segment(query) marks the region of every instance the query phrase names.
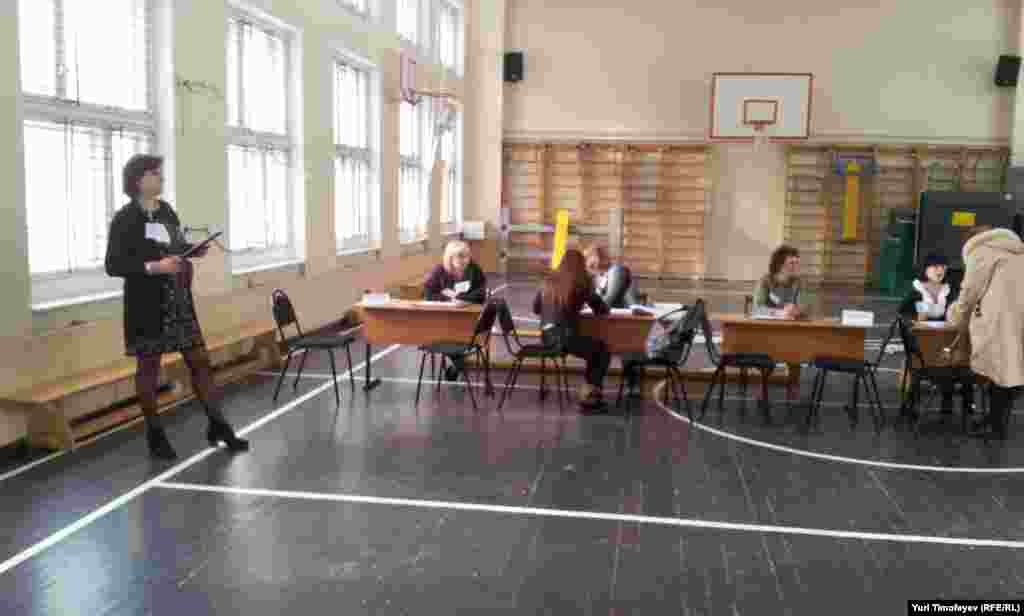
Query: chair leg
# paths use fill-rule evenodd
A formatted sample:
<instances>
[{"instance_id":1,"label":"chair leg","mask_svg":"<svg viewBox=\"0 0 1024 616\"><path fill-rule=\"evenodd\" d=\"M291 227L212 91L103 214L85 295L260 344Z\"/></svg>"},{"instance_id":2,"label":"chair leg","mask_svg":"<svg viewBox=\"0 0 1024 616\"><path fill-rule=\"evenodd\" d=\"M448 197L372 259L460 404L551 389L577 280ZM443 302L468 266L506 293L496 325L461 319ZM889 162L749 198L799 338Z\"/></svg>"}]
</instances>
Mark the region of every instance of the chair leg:
<instances>
[{"instance_id":1,"label":"chair leg","mask_svg":"<svg viewBox=\"0 0 1024 616\"><path fill-rule=\"evenodd\" d=\"M676 382L678 382L679 390L681 394L681 398L686 408L688 417L692 422L693 418L693 412L691 403L689 399L685 381L681 373L675 365L669 369L674 375Z\"/></svg>"},{"instance_id":2,"label":"chair leg","mask_svg":"<svg viewBox=\"0 0 1024 616\"><path fill-rule=\"evenodd\" d=\"M448 360L446 355L440 354L437 359L438 359L439 372L435 381L435 395L440 395L442 381L445 377L448 367Z\"/></svg>"},{"instance_id":3,"label":"chair leg","mask_svg":"<svg viewBox=\"0 0 1024 616\"><path fill-rule=\"evenodd\" d=\"M560 404L560 410L564 410L565 406L571 403L570 393L569 374L566 356L563 355L560 359L560 364L558 359L553 361L559 369L561 379L558 384L560 399L564 398L564 404Z\"/></svg>"},{"instance_id":4,"label":"chair leg","mask_svg":"<svg viewBox=\"0 0 1024 616\"><path fill-rule=\"evenodd\" d=\"M826 370L819 370L815 376L815 380L812 389L811 400L807 415L806 424L808 428L817 416L820 406L821 399L823 394Z\"/></svg>"},{"instance_id":5,"label":"chair leg","mask_svg":"<svg viewBox=\"0 0 1024 616\"><path fill-rule=\"evenodd\" d=\"M333 349L327 349L329 356L332 373L332 380L334 391L336 395L336 402L340 407L340 396L339 389L337 381L336 364Z\"/></svg>"},{"instance_id":6,"label":"chair leg","mask_svg":"<svg viewBox=\"0 0 1024 616\"><path fill-rule=\"evenodd\" d=\"M714 394L714 388L720 376L723 372L723 367L719 366L713 374L709 387L705 394L702 404L700 419L703 420L706 414L709 403Z\"/></svg>"},{"instance_id":7,"label":"chair leg","mask_svg":"<svg viewBox=\"0 0 1024 616\"><path fill-rule=\"evenodd\" d=\"M856 374L854 379L851 397L851 403L848 412L851 423L851 428L854 428L859 422L859 394L861 382L861 374Z\"/></svg>"},{"instance_id":8,"label":"chair leg","mask_svg":"<svg viewBox=\"0 0 1024 616\"><path fill-rule=\"evenodd\" d=\"M514 361L509 373L506 378L506 382L498 406L498 411L500 412L516 380L519 368L522 363L522 358L517 357Z\"/></svg>"},{"instance_id":9,"label":"chair leg","mask_svg":"<svg viewBox=\"0 0 1024 616\"><path fill-rule=\"evenodd\" d=\"M348 369L350 380L350 385L352 393L355 394L355 379L354 375L352 357L350 348L351 344L345 345L345 347L348 364Z\"/></svg>"},{"instance_id":10,"label":"chair leg","mask_svg":"<svg viewBox=\"0 0 1024 616\"><path fill-rule=\"evenodd\" d=\"M466 385L474 410L479 410L475 397L473 384L469 376L470 371L468 365L466 365L462 371L463 380L465 381Z\"/></svg>"},{"instance_id":11,"label":"chair leg","mask_svg":"<svg viewBox=\"0 0 1024 616\"><path fill-rule=\"evenodd\" d=\"M869 391L868 395L874 408L873 411L875 418L876 432L880 432L885 422L885 412L881 400L875 375L873 370L868 370L865 379L865 383L866 387Z\"/></svg>"},{"instance_id":12,"label":"chair leg","mask_svg":"<svg viewBox=\"0 0 1024 616\"><path fill-rule=\"evenodd\" d=\"M431 370L430 374L431 376L431 380L436 380L437 376L436 366L435 361L435 357L433 354L429 354L430 358Z\"/></svg>"},{"instance_id":13,"label":"chair leg","mask_svg":"<svg viewBox=\"0 0 1024 616\"><path fill-rule=\"evenodd\" d=\"M745 398L748 392L748 370L745 368L740 368L740 384L741 396Z\"/></svg>"},{"instance_id":14,"label":"chair leg","mask_svg":"<svg viewBox=\"0 0 1024 616\"><path fill-rule=\"evenodd\" d=\"M768 382L771 372L770 370L764 369L760 369L761 377L761 406L763 411L769 412L771 405L768 394Z\"/></svg>"},{"instance_id":15,"label":"chair leg","mask_svg":"<svg viewBox=\"0 0 1024 616\"><path fill-rule=\"evenodd\" d=\"M490 349L480 349L478 352L478 359L484 365L485 379L485 395L492 398L495 396L495 392L491 378L490 361Z\"/></svg>"},{"instance_id":16,"label":"chair leg","mask_svg":"<svg viewBox=\"0 0 1024 616\"><path fill-rule=\"evenodd\" d=\"M724 410L724 400L726 388L727 380L727 375L723 368L720 375L718 402L718 410L721 414Z\"/></svg>"},{"instance_id":17,"label":"chair leg","mask_svg":"<svg viewBox=\"0 0 1024 616\"><path fill-rule=\"evenodd\" d=\"M297 390L297 386L301 376L307 356L308 356L311 351L310 349L306 349L302 354L299 364L298 370L295 377L293 384L293 391Z\"/></svg>"},{"instance_id":18,"label":"chair leg","mask_svg":"<svg viewBox=\"0 0 1024 616\"><path fill-rule=\"evenodd\" d=\"M417 382L416 396L415 400L415 404L419 405L418 404L420 397L421 388L423 377L424 370L427 357L428 353L421 353L421 358L419 372L419 376ZM433 367L433 357L431 354L431 363Z\"/></svg>"},{"instance_id":19,"label":"chair leg","mask_svg":"<svg viewBox=\"0 0 1024 616\"><path fill-rule=\"evenodd\" d=\"M545 381L546 371L546 360L542 357L540 360L540 375L541 377L539 398L542 400L546 399L546 385Z\"/></svg>"},{"instance_id":20,"label":"chair leg","mask_svg":"<svg viewBox=\"0 0 1024 616\"><path fill-rule=\"evenodd\" d=\"M293 350L289 350L283 366L282 365L281 371L278 378L277 383L274 394L273 399L276 403L283 380L288 368L289 368L291 359L294 352Z\"/></svg>"}]
</instances>

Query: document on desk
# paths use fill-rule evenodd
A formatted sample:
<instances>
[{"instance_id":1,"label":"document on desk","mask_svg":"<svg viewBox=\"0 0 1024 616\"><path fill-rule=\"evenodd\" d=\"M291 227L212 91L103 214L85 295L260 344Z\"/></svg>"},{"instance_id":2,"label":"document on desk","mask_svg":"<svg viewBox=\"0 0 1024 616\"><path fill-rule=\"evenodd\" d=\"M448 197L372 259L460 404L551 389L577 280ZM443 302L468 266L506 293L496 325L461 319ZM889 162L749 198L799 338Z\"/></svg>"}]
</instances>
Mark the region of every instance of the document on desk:
<instances>
[{"instance_id":1,"label":"document on desk","mask_svg":"<svg viewBox=\"0 0 1024 616\"><path fill-rule=\"evenodd\" d=\"M749 317L753 320L789 320L785 316L773 314L769 314L754 314Z\"/></svg>"},{"instance_id":2,"label":"document on desk","mask_svg":"<svg viewBox=\"0 0 1024 616\"><path fill-rule=\"evenodd\" d=\"M454 291L458 294L464 293L469 291L471 286L470 281L464 281L454 284Z\"/></svg>"},{"instance_id":3,"label":"document on desk","mask_svg":"<svg viewBox=\"0 0 1024 616\"><path fill-rule=\"evenodd\" d=\"M628 308L611 308L611 315L625 315L632 316L632 309Z\"/></svg>"},{"instance_id":4,"label":"document on desk","mask_svg":"<svg viewBox=\"0 0 1024 616\"><path fill-rule=\"evenodd\" d=\"M938 329L943 329L947 327L947 323L944 321L923 321L918 323L924 327Z\"/></svg>"}]
</instances>

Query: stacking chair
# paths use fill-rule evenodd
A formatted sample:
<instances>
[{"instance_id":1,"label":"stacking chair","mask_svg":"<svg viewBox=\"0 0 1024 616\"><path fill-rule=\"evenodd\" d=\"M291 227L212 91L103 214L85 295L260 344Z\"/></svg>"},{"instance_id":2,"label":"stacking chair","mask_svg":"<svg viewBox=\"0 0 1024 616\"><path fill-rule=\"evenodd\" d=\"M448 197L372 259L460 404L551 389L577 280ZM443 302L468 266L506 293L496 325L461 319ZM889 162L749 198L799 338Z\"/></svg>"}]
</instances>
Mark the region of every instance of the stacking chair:
<instances>
[{"instance_id":1,"label":"stacking chair","mask_svg":"<svg viewBox=\"0 0 1024 616\"><path fill-rule=\"evenodd\" d=\"M292 303L287 294L282 289L275 289L272 293L272 312L279 332L287 350L287 357L280 373L273 398L276 402L284 376L290 365L293 353L301 350L306 352L301 356L293 387L293 392L297 387L308 352L317 349L326 350L329 355L337 404L340 404L340 394L338 388L334 349L344 348L348 360L350 384L353 394L355 390L352 358L350 347L356 336L352 334L340 335L335 334L315 335L305 335L302 330ZM297 334L290 339L284 332L287 326L294 326Z\"/></svg>"},{"instance_id":2,"label":"stacking chair","mask_svg":"<svg viewBox=\"0 0 1024 616\"><path fill-rule=\"evenodd\" d=\"M490 336L496 319L497 307L495 303L487 302L484 307L474 329L473 334L469 341L446 340L420 345L421 359L417 384L416 403L419 401L425 363L429 355L432 366L436 357L440 356L440 373L435 384L439 393L442 376L445 371L447 357L456 356L467 358L474 355L484 369L487 395L493 395L490 377ZM468 362L462 372L474 409L478 408L469 374Z\"/></svg>"},{"instance_id":3,"label":"stacking chair","mask_svg":"<svg viewBox=\"0 0 1024 616\"><path fill-rule=\"evenodd\" d=\"M502 300L494 301L498 308L497 318L507 350L514 358L513 365L509 371L498 407L500 412L510 391L515 385L524 362L528 359L540 360L541 376L541 386L540 395L542 399L546 396L545 383L546 362L550 360L555 369L556 385L560 407L564 407L564 403L570 400L566 352L561 347L542 344L523 344L519 338L511 312L506 302Z\"/></svg>"},{"instance_id":4,"label":"stacking chair","mask_svg":"<svg viewBox=\"0 0 1024 616\"><path fill-rule=\"evenodd\" d=\"M904 376L910 380L910 389L901 406L900 414L913 422L914 432L918 433L921 414L918 409L920 403L922 383L927 382L937 385L950 384L964 386L969 385L974 386L978 379L969 366L941 366L929 365L926 361L916 336L913 332L911 323L900 316L897 323L905 354ZM962 414L962 429L967 432L968 410Z\"/></svg>"},{"instance_id":5,"label":"stacking chair","mask_svg":"<svg viewBox=\"0 0 1024 616\"><path fill-rule=\"evenodd\" d=\"M664 315L656 321L666 328L666 333L669 337L669 346L656 357L651 357L646 353L629 353L622 356L623 366L628 362L633 368L645 369L652 366L664 367L668 386L664 391L664 403L669 405L669 387L673 397L673 407L678 408L681 400L685 405L689 419L693 419L692 407L688 398L684 379L680 369L688 359L697 330L701 325L705 306L702 299L698 299L693 306L684 306ZM618 406L622 402L626 377L625 373L620 383L616 404ZM684 312L686 315L672 321L667 317Z\"/></svg>"},{"instance_id":6,"label":"stacking chair","mask_svg":"<svg viewBox=\"0 0 1024 616\"><path fill-rule=\"evenodd\" d=\"M807 417L807 426L819 415L828 373L833 372L855 375L851 403L845 408L851 420L851 427L855 427L859 419L858 403L859 391L862 381L872 410L876 431L880 433L885 421L885 412L881 401L876 378L877 369L883 359L888 345L899 332L899 320L892 323L877 355L873 361L849 358L837 358L825 356L815 357L812 362L817 371L812 389L811 403Z\"/></svg>"},{"instance_id":7,"label":"stacking chair","mask_svg":"<svg viewBox=\"0 0 1024 616\"><path fill-rule=\"evenodd\" d=\"M706 347L709 357L716 368L702 404L701 419L706 415L708 405L717 384L719 387L718 406L720 413L723 409L726 378L726 369L731 368L738 368L741 372L741 384L745 395L747 380L747 370L758 370L761 375L762 408L767 412L769 405L767 390L768 379L774 371L776 362L770 355L759 353L721 353L714 341L712 328L706 310L702 310L701 319L702 328L706 339Z\"/></svg>"}]
</instances>

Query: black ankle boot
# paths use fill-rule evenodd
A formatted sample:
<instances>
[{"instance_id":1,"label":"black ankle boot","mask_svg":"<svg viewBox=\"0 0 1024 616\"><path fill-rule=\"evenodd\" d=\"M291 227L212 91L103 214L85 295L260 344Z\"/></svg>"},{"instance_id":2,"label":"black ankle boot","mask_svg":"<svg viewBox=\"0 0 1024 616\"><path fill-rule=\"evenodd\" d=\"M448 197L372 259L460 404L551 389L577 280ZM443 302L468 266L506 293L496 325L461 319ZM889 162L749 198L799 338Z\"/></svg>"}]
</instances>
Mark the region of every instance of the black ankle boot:
<instances>
[{"instance_id":1,"label":"black ankle boot","mask_svg":"<svg viewBox=\"0 0 1024 616\"><path fill-rule=\"evenodd\" d=\"M151 457L168 460L174 459L178 456L167 438L166 434L162 428L147 429L146 435L148 447Z\"/></svg>"},{"instance_id":2,"label":"black ankle boot","mask_svg":"<svg viewBox=\"0 0 1024 616\"><path fill-rule=\"evenodd\" d=\"M211 446L217 446L218 442L224 442L228 450L234 452L249 451L249 444L248 440L238 438L229 424L223 421L211 419L207 434L207 439Z\"/></svg>"}]
</instances>

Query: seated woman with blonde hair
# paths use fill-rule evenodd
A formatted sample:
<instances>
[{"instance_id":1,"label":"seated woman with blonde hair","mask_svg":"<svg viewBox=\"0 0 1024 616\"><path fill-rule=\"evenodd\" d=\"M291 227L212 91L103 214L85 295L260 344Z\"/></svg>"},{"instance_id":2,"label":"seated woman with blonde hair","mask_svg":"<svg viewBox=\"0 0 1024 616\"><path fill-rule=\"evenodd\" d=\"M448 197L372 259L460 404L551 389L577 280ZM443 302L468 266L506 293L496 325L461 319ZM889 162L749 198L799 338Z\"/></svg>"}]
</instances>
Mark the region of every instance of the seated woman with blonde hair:
<instances>
[{"instance_id":1,"label":"seated woman with blonde hair","mask_svg":"<svg viewBox=\"0 0 1024 616\"><path fill-rule=\"evenodd\" d=\"M435 266L427 276L424 282L424 298L429 301L462 301L472 303L483 304L486 299L486 278L480 267L472 259L470 249L466 242L459 240L453 240L446 245L442 264ZM455 381L464 368L464 356L448 356L452 365L446 369L444 377L449 381Z\"/></svg>"},{"instance_id":2,"label":"seated woman with blonde hair","mask_svg":"<svg viewBox=\"0 0 1024 616\"><path fill-rule=\"evenodd\" d=\"M446 245L442 263L434 267L424 280L424 298L429 301L456 300L481 304L486 300L486 278L480 267L473 261L468 243L460 240L453 240Z\"/></svg>"}]
</instances>

